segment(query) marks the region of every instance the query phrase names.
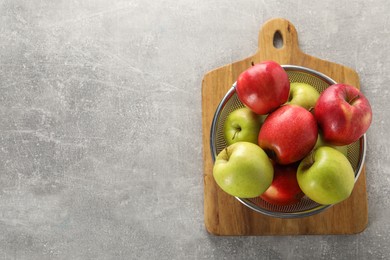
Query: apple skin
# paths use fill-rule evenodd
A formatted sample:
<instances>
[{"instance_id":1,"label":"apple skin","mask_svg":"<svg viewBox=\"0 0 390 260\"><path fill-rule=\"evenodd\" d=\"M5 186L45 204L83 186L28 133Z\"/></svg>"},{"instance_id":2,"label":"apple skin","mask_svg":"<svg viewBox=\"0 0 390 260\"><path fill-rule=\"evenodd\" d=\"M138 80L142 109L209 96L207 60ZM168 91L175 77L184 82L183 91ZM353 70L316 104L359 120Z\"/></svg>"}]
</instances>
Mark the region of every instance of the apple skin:
<instances>
[{"instance_id":1,"label":"apple skin","mask_svg":"<svg viewBox=\"0 0 390 260\"><path fill-rule=\"evenodd\" d=\"M217 157L213 169L213 175L216 182L221 189L230 195L242 198L252 198L257 197L265 191L271 185L274 172L272 164L264 151L257 145L247 142L238 142L229 146L220 152Z\"/></svg>"},{"instance_id":2,"label":"apple skin","mask_svg":"<svg viewBox=\"0 0 390 260\"><path fill-rule=\"evenodd\" d=\"M347 145L341 146L334 145L330 144L325 141L324 140L321 133L319 133L318 136L317 141L315 145L314 149L316 149L322 146L329 146L333 148L334 148L339 151L347 157L348 155L348 147Z\"/></svg>"},{"instance_id":3,"label":"apple skin","mask_svg":"<svg viewBox=\"0 0 390 260\"><path fill-rule=\"evenodd\" d=\"M284 105L279 108L267 116L260 130L258 138L258 143L261 148L263 148L270 158L281 164L288 164L296 162L302 159L314 148L318 135L318 130L317 123L313 115L309 111L302 107L295 105Z\"/></svg>"},{"instance_id":4,"label":"apple skin","mask_svg":"<svg viewBox=\"0 0 390 260\"><path fill-rule=\"evenodd\" d=\"M335 145L348 145L356 141L366 133L372 122L372 110L369 102L365 96L356 88L352 86L344 84L335 84L330 86L322 92L314 108L314 114L316 119L323 134L324 140L329 143Z\"/></svg>"},{"instance_id":5,"label":"apple skin","mask_svg":"<svg viewBox=\"0 0 390 260\"><path fill-rule=\"evenodd\" d=\"M320 204L326 205L339 203L349 197L354 187L355 177L353 169L349 161L342 153L335 149L327 146L323 146L315 150L301 161L298 168L297 175L298 184L307 197Z\"/></svg>"},{"instance_id":6,"label":"apple skin","mask_svg":"<svg viewBox=\"0 0 390 260\"><path fill-rule=\"evenodd\" d=\"M264 121L264 116L259 115L253 112L247 107L243 107L235 110L230 113L225 120L223 133L224 133L225 140L228 145L241 141L245 141L257 144L258 134L263 121Z\"/></svg>"},{"instance_id":7,"label":"apple skin","mask_svg":"<svg viewBox=\"0 0 390 260\"><path fill-rule=\"evenodd\" d=\"M274 164L274 177L271 186L262 194L259 196L264 200L275 205L285 206L295 204L299 202L304 195L298 184L297 177L297 170L299 163L287 165Z\"/></svg>"},{"instance_id":8,"label":"apple skin","mask_svg":"<svg viewBox=\"0 0 390 260\"><path fill-rule=\"evenodd\" d=\"M290 88L290 84L288 76L285 70L277 63L273 61L264 61L254 65L240 74L237 80L236 90L239 100L254 112L258 114L264 115L269 113L285 103L288 99Z\"/></svg>"},{"instance_id":9,"label":"apple skin","mask_svg":"<svg viewBox=\"0 0 390 260\"><path fill-rule=\"evenodd\" d=\"M301 106L307 109L308 110L313 109L320 95L318 91L312 86L310 84L298 82L295 82L290 84L290 90L288 102L285 104L293 104Z\"/></svg>"}]
</instances>

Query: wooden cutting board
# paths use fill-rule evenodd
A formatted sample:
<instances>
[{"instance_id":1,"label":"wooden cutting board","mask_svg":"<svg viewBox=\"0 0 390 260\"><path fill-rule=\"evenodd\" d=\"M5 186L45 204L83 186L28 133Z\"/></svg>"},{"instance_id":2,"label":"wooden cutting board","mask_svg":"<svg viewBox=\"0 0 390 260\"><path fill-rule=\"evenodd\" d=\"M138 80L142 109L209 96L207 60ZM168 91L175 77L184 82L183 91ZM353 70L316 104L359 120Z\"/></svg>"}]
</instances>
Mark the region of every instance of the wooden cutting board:
<instances>
[{"instance_id":1,"label":"wooden cutting board","mask_svg":"<svg viewBox=\"0 0 390 260\"><path fill-rule=\"evenodd\" d=\"M223 97L235 81L241 72L250 67L252 62L257 63L266 60L273 60L281 64L288 64L304 66L321 72L339 82L350 84L360 88L358 73L350 68L313 57L302 52L299 47L297 32L293 24L284 19L278 18L267 21L260 30L258 48L257 52L252 56L242 60L213 70L204 75L202 86L202 119L203 141L204 173L204 209L205 225L208 232L217 235L295 235L318 234L355 234L364 230L368 222L368 213L365 166L355 186L352 195L346 200L316 215L304 218L292 219L282 219L270 217L256 212L243 205L233 197L222 191L214 181L212 173L213 163L210 148L210 129L215 110ZM276 32L280 33L282 40L281 45L274 46L274 36Z\"/></svg>"}]
</instances>

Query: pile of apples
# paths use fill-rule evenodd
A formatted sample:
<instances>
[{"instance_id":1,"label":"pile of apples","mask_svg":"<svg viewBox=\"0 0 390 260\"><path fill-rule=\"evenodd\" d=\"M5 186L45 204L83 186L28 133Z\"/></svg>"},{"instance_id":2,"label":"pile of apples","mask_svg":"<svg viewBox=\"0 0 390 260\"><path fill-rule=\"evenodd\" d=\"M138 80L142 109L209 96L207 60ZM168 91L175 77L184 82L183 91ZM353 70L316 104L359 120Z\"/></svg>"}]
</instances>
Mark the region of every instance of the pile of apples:
<instances>
[{"instance_id":1,"label":"pile of apples","mask_svg":"<svg viewBox=\"0 0 390 260\"><path fill-rule=\"evenodd\" d=\"M360 139L367 132L372 120L372 111L369 101L356 87L345 84L333 84L320 94L312 85L301 82L290 83L287 73L279 64L273 61L264 61L249 68L239 75L236 86L236 92L239 99L245 106L230 113L224 123L224 135L227 145L217 156L213 170L214 179L221 189L233 196L244 198L260 197L264 200L277 205L289 205L297 203L305 196L318 203L326 205L338 203L348 198L354 189L355 175L352 166L347 158L347 146Z\"/></svg>"}]
</instances>

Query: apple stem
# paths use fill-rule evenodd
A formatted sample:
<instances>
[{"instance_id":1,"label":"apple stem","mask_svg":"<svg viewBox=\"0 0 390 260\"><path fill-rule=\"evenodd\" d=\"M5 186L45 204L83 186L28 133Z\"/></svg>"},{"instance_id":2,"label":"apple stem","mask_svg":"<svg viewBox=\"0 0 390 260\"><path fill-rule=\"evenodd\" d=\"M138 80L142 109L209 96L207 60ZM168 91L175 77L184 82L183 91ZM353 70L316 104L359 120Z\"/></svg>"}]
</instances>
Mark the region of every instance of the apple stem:
<instances>
[{"instance_id":1,"label":"apple stem","mask_svg":"<svg viewBox=\"0 0 390 260\"><path fill-rule=\"evenodd\" d=\"M310 107L308 111L311 113L314 111L314 107Z\"/></svg>"},{"instance_id":2,"label":"apple stem","mask_svg":"<svg viewBox=\"0 0 390 260\"><path fill-rule=\"evenodd\" d=\"M314 150L310 152L310 156L309 167L313 165L315 161L314 156Z\"/></svg>"},{"instance_id":3,"label":"apple stem","mask_svg":"<svg viewBox=\"0 0 390 260\"><path fill-rule=\"evenodd\" d=\"M254 62L252 61L251 60L251 65L254 66L255 66Z\"/></svg>"},{"instance_id":4,"label":"apple stem","mask_svg":"<svg viewBox=\"0 0 390 260\"><path fill-rule=\"evenodd\" d=\"M349 104L352 104L355 100L359 98L360 96L358 93L357 95L353 97L353 98L348 101Z\"/></svg>"},{"instance_id":5,"label":"apple stem","mask_svg":"<svg viewBox=\"0 0 390 260\"><path fill-rule=\"evenodd\" d=\"M302 165L299 166L301 167L303 171L305 171L311 167L315 162L314 150L312 151L311 151L307 158L307 161L305 158Z\"/></svg>"},{"instance_id":6,"label":"apple stem","mask_svg":"<svg viewBox=\"0 0 390 260\"><path fill-rule=\"evenodd\" d=\"M228 147L226 146L224 150L225 150L228 160L230 157L230 156L228 152Z\"/></svg>"},{"instance_id":7,"label":"apple stem","mask_svg":"<svg viewBox=\"0 0 390 260\"><path fill-rule=\"evenodd\" d=\"M232 138L233 141L235 139L237 134L238 134L238 131L239 133L241 129L237 129L234 134Z\"/></svg>"},{"instance_id":8,"label":"apple stem","mask_svg":"<svg viewBox=\"0 0 390 260\"><path fill-rule=\"evenodd\" d=\"M315 160L315 155L314 157L315 153L314 151L315 150L311 151L310 160L310 165L314 164Z\"/></svg>"}]
</instances>

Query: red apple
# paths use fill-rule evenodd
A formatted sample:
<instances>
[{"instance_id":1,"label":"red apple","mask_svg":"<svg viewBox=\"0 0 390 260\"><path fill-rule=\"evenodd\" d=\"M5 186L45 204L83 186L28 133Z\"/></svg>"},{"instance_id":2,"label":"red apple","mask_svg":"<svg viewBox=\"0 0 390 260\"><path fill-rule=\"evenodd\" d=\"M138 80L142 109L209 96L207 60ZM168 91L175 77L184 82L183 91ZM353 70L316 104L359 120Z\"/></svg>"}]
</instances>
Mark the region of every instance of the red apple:
<instances>
[{"instance_id":1,"label":"red apple","mask_svg":"<svg viewBox=\"0 0 390 260\"><path fill-rule=\"evenodd\" d=\"M269 113L277 108L288 100L290 88L290 84L288 76L284 69L277 63L273 61L264 61L249 68L240 74L237 80L236 90L239 100L255 113L264 115Z\"/></svg>"},{"instance_id":2,"label":"red apple","mask_svg":"<svg viewBox=\"0 0 390 260\"><path fill-rule=\"evenodd\" d=\"M368 129L372 120L372 112L370 104L366 97L356 88L352 86L344 84L334 84L322 92L316 103L314 110L314 115L322 131L324 140L329 143L335 145L348 145L358 140Z\"/></svg>"},{"instance_id":3,"label":"red apple","mask_svg":"<svg viewBox=\"0 0 390 260\"><path fill-rule=\"evenodd\" d=\"M260 197L264 200L272 204L279 205L291 205L299 202L304 195L304 194L300 188L297 179L297 169L299 164L295 163L295 164L286 165L274 164L274 175L273 180L271 185Z\"/></svg>"},{"instance_id":4,"label":"red apple","mask_svg":"<svg viewBox=\"0 0 390 260\"><path fill-rule=\"evenodd\" d=\"M295 105L284 105L279 108L267 116L259 132L258 141L259 146L264 149L270 158L281 164L288 164L296 162L304 158L314 147L318 136L318 130L317 123L312 113L302 107Z\"/></svg>"}]
</instances>

